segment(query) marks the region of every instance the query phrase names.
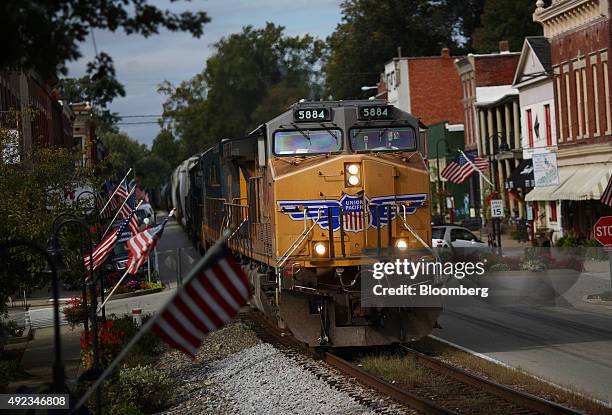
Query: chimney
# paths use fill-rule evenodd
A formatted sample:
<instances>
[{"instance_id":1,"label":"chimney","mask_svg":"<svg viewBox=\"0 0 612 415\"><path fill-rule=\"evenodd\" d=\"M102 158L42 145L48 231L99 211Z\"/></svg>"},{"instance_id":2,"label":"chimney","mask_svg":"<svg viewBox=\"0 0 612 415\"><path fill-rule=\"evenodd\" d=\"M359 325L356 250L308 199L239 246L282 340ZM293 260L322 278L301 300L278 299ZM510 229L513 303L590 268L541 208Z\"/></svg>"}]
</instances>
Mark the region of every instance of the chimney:
<instances>
[{"instance_id":1,"label":"chimney","mask_svg":"<svg viewBox=\"0 0 612 415\"><path fill-rule=\"evenodd\" d=\"M448 48L446 47L445 47L441 49L441 57L446 58L450 58L450 53Z\"/></svg>"},{"instance_id":2,"label":"chimney","mask_svg":"<svg viewBox=\"0 0 612 415\"><path fill-rule=\"evenodd\" d=\"M499 52L502 53L509 53L509 42L506 40L501 40L503 41L499 41Z\"/></svg>"}]
</instances>

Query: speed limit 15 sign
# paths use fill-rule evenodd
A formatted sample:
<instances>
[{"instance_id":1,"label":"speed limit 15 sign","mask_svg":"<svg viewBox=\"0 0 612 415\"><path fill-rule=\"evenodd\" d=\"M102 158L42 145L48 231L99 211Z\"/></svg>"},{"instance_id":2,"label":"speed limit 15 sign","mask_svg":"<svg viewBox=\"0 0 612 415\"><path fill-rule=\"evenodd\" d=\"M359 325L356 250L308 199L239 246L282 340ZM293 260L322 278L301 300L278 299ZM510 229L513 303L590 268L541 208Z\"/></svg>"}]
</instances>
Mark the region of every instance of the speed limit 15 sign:
<instances>
[{"instance_id":1,"label":"speed limit 15 sign","mask_svg":"<svg viewBox=\"0 0 612 415\"><path fill-rule=\"evenodd\" d=\"M504 211L503 200L499 199L494 199L492 200L491 201L491 216L494 218L499 218L504 216Z\"/></svg>"}]
</instances>

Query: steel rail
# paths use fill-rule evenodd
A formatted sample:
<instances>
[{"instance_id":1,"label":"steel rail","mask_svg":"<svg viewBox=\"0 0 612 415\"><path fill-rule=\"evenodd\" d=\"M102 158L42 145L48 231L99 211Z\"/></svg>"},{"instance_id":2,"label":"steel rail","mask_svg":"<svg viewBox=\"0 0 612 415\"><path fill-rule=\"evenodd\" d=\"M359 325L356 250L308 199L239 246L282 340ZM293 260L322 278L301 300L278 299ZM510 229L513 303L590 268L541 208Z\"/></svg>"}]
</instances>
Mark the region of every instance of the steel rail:
<instances>
[{"instance_id":1,"label":"steel rail","mask_svg":"<svg viewBox=\"0 0 612 415\"><path fill-rule=\"evenodd\" d=\"M438 405L434 402L404 390L369 373L355 365L327 351L323 356L324 361L337 369L341 372L355 378L358 382L362 383L375 390L394 399L399 402L424 413L428 415L446 415L450 414L455 415L457 413Z\"/></svg>"},{"instance_id":2,"label":"steel rail","mask_svg":"<svg viewBox=\"0 0 612 415\"><path fill-rule=\"evenodd\" d=\"M463 383L478 387L486 392L528 409L536 411L540 413L551 415L578 415L583 413L573 409L522 391L517 390L471 373L461 368L456 367L403 345L399 346L405 351L417 362L429 368L443 373Z\"/></svg>"}]
</instances>

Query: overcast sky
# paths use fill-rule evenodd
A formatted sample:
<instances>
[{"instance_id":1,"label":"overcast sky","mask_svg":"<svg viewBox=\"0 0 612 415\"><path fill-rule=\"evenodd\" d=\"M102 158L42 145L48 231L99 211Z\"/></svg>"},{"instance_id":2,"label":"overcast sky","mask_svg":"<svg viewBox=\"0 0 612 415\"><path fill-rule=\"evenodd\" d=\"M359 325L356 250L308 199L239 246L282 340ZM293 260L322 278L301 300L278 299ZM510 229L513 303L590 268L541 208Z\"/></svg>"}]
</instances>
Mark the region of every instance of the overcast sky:
<instances>
[{"instance_id":1,"label":"overcast sky","mask_svg":"<svg viewBox=\"0 0 612 415\"><path fill-rule=\"evenodd\" d=\"M113 33L99 30L94 32L97 49L108 53L113 57L119 81L125 85L126 97L115 99L110 108L121 115L144 115L161 114L163 97L157 93L157 85L165 79L175 84L190 78L203 69L206 60L212 52L212 45L222 37L241 31L242 26L251 25L261 27L268 21L284 26L286 35L302 35L308 33L323 39L332 32L340 21L340 0L196 0L171 3L163 0L152 0L152 4L175 11L189 10L205 10L212 21L204 27L204 35L197 40L188 34L163 31L158 35L146 39L137 35L128 36L121 32ZM140 142L150 145L160 128L154 124L142 125L123 125L121 129ZM81 45L82 58L69 64L69 76L78 77L84 74L86 63L94 57L94 43L90 40ZM135 122L140 119L129 118L124 121Z\"/></svg>"}]
</instances>

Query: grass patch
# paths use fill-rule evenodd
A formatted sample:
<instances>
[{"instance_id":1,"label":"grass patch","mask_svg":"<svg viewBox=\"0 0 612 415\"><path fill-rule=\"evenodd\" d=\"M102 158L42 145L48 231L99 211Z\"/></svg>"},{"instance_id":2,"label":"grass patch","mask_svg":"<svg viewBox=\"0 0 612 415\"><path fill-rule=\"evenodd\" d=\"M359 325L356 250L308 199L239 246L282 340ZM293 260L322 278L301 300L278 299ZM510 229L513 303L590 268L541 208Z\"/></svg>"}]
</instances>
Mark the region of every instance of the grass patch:
<instances>
[{"instance_id":1,"label":"grass patch","mask_svg":"<svg viewBox=\"0 0 612 415\"><path fill-rule=\"evenodd\" d=\"M398 382L414 386L422 385L427 377L426 371L416 365L412 360L400 355L390 354L380 354L376 355L366 356L360 359L359 363L365 370L374 374L389 382Z\"/></svg>"},{"instance_id":2,"label":"grass patch","mask_svg":"<svg viewBox=\"0 0 612 415\"><path fill-rule=\"evenodd\" d=\"M594 401L590 394L570 385L562 385L562 389L536 378L521 370L507 367L490 362L441 342L429 338L425 338L409 345L414 348L434 355L438 358L454 366L460 367L466 370L494 381L531 394L592 414L598 415L610 414L610 409L603 406Z\"/></svg>"}]
</instances>

